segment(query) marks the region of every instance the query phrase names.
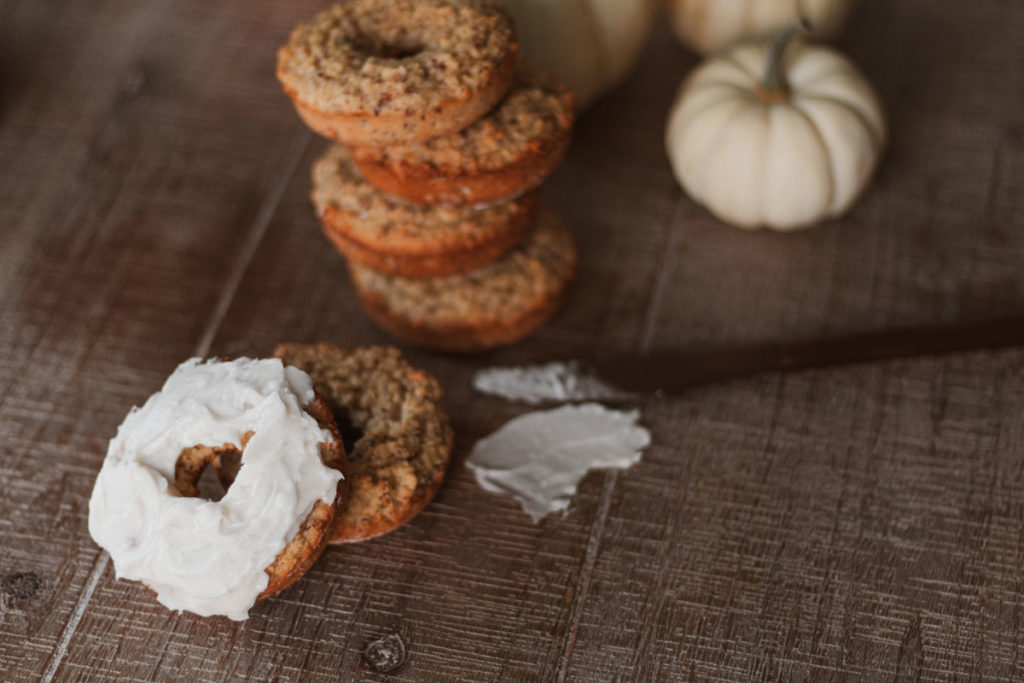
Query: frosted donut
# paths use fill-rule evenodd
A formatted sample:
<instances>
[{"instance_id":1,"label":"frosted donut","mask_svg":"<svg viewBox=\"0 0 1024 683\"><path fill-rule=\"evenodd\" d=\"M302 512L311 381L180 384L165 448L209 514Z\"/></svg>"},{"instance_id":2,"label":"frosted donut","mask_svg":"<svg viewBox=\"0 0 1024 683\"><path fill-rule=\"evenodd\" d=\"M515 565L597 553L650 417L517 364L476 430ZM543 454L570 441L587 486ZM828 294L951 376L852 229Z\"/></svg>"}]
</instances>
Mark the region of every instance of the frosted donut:
<instances>
[{"instance_id":1,"label":"frosted donut","mask_svg":"<svg viewBox=\"0 0 1024 683\"><path fill-rule=\"evenodd\" d=\"M296 28L278 54L277 76L305 123L320 135L348 144L376 147L419 141L463 129L492 108L508 90L514 77L517 46L512 20L492 3L475 0L352 0L324 10L310 22Z\"/></svg>"},{"instance_id":2,"label":"frosted donut","mask_svg":"<svg viewBox=\"0 0 1024 683\"><path fill-rule=\"evenodd\" d=\"M170 609L191 611L203 616L218 614L242 621L255 601L280 591L299 578L321 553L332 535L339 505L346 494L346 460L337 427L326 405L315 393L309 375L276 359L257 360L209 361L194 358L178 366L158 392L128 414L111 441L89 503L89 534L111 555L118 578L140 580L156 592L158 601ZM219 502L197 497L196 481L203 468L228 453L241 451L241 468Z\"/></svg>"}]
</instances>

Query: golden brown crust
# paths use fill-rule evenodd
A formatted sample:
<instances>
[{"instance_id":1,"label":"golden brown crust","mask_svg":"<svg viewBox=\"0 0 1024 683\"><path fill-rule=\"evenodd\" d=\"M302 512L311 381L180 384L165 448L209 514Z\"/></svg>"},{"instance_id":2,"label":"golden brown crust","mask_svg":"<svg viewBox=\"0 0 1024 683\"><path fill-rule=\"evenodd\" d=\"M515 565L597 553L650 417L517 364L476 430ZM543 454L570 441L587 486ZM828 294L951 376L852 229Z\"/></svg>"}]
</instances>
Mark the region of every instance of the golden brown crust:
<instances>
[{"instance_id":1,"label":"golden brown crust","mask_svg":"<svg viewBox=\"0 0 1024 683\"><path fill-rule=\"evenodd\" d=\"M365 540L388 532L413 519L434 496L442 482L452 446L453 434L441 402L441 389L436 380L406 363L398 350L386 347L372 347L347 351L330 344L322 343L313 345L284 344L275 349L275 356L309 373L318 392L323 394L342 422L361 432L350 455L350 494L348 504L340 518L332 541L338 543Z\"/></svg>"},{"instance_id":2,"label":"golden brown crust","mask_svg":"<svg viewBox=\"0 0 1024 683\"><path fill-rule=\"evenodd\" d=\"M315 563L326 547L334 531L339 513L348 502L349 482L349 466L338 427L328 406L319 394L304 410L316 419L320 427L330 432L331 439L320 444L319 454L324 464L340 471L344 477L339 481L334 501L317 500L312 510L302 522L298 532L265 570L268 575L268 585L256 598L260 600L275 595L295 582ZM213 466L224 490L231 486L240 465L239 447L233 444L225 444L215 447L199 445L184 450L175 465L175 485L183 496L195 496L200 494L196 485L206 465ZM244 449L253 432L249 432L243 437L240 448Z\"/></svg>"},{"instance_id":3,"label":"golden brown crust","mask_svg":"<svg viewBox=\"0 0 1024 683\"><path fill-rule=\"evenodd\" d=\"M352 261L386 274L415 278L435 277L464 272L488 264L516 245L529 228L535 214L536 194L531 193L512 201L486 208L462 207L430 207L414 206L391 199L374 188L359 175L346 148L340 145L332 145L314 165L312 199L320 216L325 233L340 251Z\"/></svg>"},{"instance_id":4,"label":"golden brown crust","mask_svg":"<svg viewBox=\"0 0 1024 683\"><path fill-rule=\"evenodd\" d=\"M521 244L493 263L465 274L420 280L387 276L350 262L350 275L355 288L369 314L382 327L408 342L444 351L477 351L515 342L532 332L552 315L575 271L576 249L570 233L558 217L546 207L541 210L537 223Z\"/></svg>"},{"instance_id":5,"label":"golden brown crust","mask_svg":"<svg viewBox=\"0 0 1024 683\"><path fill-rule=\"evenodd\" d=\"M372 292L364 291L356 284L356 290L368 314L378 325L398 338L411 344L440 351L456 353L474 353L512 344L528 336L547 321L556 312L561 299L561 292L540 302L534 307L511 318L503 320L478 320L455 324L437 325L404 317L395 312L384 298Z\"/></svg>"},{"instance_id":6,"label":"golden brown crust","mask_svg":"<svg viewBox=\"0 0 1024 683\"><path fill-rule=\"evenodd\" d=\"M468 126L481 117L501 99L510 87L515 75L515 51L513 50L484 87L467 99L444 101L424 111L396 114L377 114L366 112L348 114L325 112L303 101L295 91L285 87L284 92L291 98L299 116L308 127L319 135L335 141L355 146L383 147L389 145L421 142L430 138L456 132Z\"/></svg>"},{"instance_id":7,"label":"golden brown crust","mask_svg":"<svg viewBox=\"0 0 1024 683\"><path fill-rule=\"evenodd\" d=\"M279 52L278 71L283 85L296 91L312 107L333 113L403 114L410 111L425 111L445 101L466 99L482 89L516 46L514 23L499 4L486 0L347 0L327 8L293 30L286 45Z\"/></svg>"},{"instance_id":8,"label":"golden brown crust","mask_svg":"<svg viewBox=\"0 0 1024 683\"><path fill-rule=\"evenodd\" d=\"M330 206L320 217L325 234L334 246L349 260L386 274L414 278L425 278L457 274L481 267L496 260L518 243L529 228L532 216L532 209L517 215L499 231L492 235L488 241L464 246L452 246L435 253L403 253L399 251L389 252L363 244L351 237L351 226L345 214ZM532 196L525 199L531 206L536 202Z\"/></svg>"},{"instance_id":9,"label":"golden brown crust","mask_svg":"<svg viewBox=\"0 0 1024 683\"><path fill-rule=\"evenodd\" d=\"M338 509L333 505L317 500L313 509L303 522L298 533L278 555L270 566L265 570L269 577L267 586L257 597L257 601L273 596L287 588L304 575L325 550L331 538Z\"/></svg>"},{"instance_id":10,"label":"golden brown crust","mask_svg":"<svg viewBox=\"0 0 1024 683\"><path fill-rule=\"evenodd\" d=\"M416 204L490 204L518 196L540 184L560 163L568 146L574 116L572 93L563 83L539 74L520 74L509 93L489 114L461 131L415 144L384 148L352 148L351 155L361 174L373 185L383 192Z\"/></svg>"},{"instance_id":11,"label":"golden brown crust","mask_svg":"<svg viewBox=\"0 0 1024 683\"><path fill-rule=\"evenodd\" d=\"M537 145L536 150L504 168L456 175L447 175L422 165L414 166L401 162L387 163L367 158L355 160L359 170L369 183L385 193L416 204L428 205L445 204L490 204L516 198L541 184L559 165L568 146L570 136L566 135L562 138Z\"/></svg>"},{"instance_id":12,"label":"golden brown crust","mask_svg":"<svg viewBox=\"0 0 1024 683\"><path fill-rule=\"evenodd\" d=\"M385 534L401 526L415 518L435 496L444 479L445 466L438 466L431 478L413 487L392 485L387 479L379 479L365 473L354 476L353 487L357 495L353 497L351 513L342 515L335 530L331 543L336 544L363 541Z\"/></svg>"},{"instance_id":13,"label":"golden brown crust","mask_svg":"<svg viewBox=\"0 0 1024 683\"><path fill-rule=\"evenodd\" d=\"M344 477L338 482L336 498L330 503L320 500L315 503L313 509L300 526L300 530L266 570L269 577L268 584L257 600L272 596L287 588L304 575L325 550L333 534L338 520L348 502L350 488L349 473L350 468L337 424L324 398L318 394L312 403L306 406L306 411L316 419L321 428L328 430L333 438L320 444L320 456L324 464L340 471Z\"/></svg>"},{"instance_id":14,"label":"golden brown crust","mask_svg":"<svg viewBox=\"0 0 1024 683\"><path fill-rule=\"evenodd\" d=\"M304 122L321 135L347 144L378 146L419 141L460 130L482 116L502 98L514 79L517 48L514 27L508 15L496 4L479 0L351 0L323 10L309 22L298 26L278 53L277 76Z\"/></svg>"}]
</instances>

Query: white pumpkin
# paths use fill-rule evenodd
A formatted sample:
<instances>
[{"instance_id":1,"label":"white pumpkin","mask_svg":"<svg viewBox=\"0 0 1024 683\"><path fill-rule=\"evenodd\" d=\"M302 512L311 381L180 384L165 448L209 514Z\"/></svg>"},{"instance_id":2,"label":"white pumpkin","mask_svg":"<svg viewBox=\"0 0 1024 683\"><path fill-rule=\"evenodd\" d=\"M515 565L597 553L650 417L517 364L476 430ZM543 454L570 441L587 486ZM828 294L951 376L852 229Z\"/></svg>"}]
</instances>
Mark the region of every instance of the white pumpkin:
<instances>
[{"instance_id":1,"label":"white pumpkin","mask_svg":"<svg viewBox=\"0 0 1024 683\"><path fill-rule=\"evenodd\" d=\"M516 22L521 54L525 60L565 81L575 92L577 108L581 110L622 81L631 70L647 37L651 23L652 7L650 0L503 0Z\"/></svg>"},{"instance_id":2,"label":"white pumpkin","mask_svg":"<svg viewBox=\"0 0 1024 683\"><path fill-rule=\"evenodd\" d=\"M742 39L765 38L802 18L809 22L816 38L828 39L836 36L841 31L856 0L667 0L666 9L673 32L684 45L701 54L716 52Z\"/></svg>"},{"instance_id":3,"label":"white pumpkin","mask_svg":"<svg viewBox=\"0 0 1024 683\"><path fill-rule=\"evenodd\" d=\"M796 31L790 29L772 42L744 43L699 65L683 84L670 112L666 133L666 147L673 171L685 192L725 222L745 228L767 227L784 231L801 229L838 216L850 208L870 180L886 141L887 129L881 104L873 88L849 60L831 48L797 42L787 48Z\"/></svg>"}]
</instances>

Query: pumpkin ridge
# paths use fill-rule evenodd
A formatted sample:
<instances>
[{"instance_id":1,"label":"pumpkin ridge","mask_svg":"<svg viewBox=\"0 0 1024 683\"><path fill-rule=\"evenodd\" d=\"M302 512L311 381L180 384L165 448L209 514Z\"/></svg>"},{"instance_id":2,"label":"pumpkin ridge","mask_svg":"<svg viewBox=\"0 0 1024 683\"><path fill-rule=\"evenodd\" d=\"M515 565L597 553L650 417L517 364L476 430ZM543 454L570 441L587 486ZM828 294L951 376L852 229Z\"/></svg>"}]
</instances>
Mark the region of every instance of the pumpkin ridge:
<instances>
[{"instance_id":1,"label":"pumpkin ridge","mask_svg":"<svg viewBox=\"0 0 1024 683\"><path fill-rule=\"evenodd\" d=\"M834 77L847 77L864 78L860 71L853 65L838 51L828 46L814 44L815 52L828 55L836 60L811 78L794 85L802 89L813 87L823 81ZM806 44L800 48L806 50Z\"/></svg>"},{"instance_id":2,"label":"pumpkin ridge","mask_svg":"<svg viewBox=\"0 0 1024 683\"><path fill-rule=\"evenodd\" d=\"M728 86L733 88L736 92L730 94L710 101L697 109L687 112L687 116L691 122L704 115L708 110L712 108L733 100L737 97L747 93L748 91L737 86Z\"/></svg>"},{"instance_id":3,"label":"pumpkin ridge","mask_svg":"<svg viewBox=\"0 0 1024 683\"><path fill-rule=\"evenodd\" d=\"M812 79L800 84L799 87L803 89L813 88L828 80L839 77L844 78L855 78L862 77L856 69L849 68L837 69L823 70L823 72L817 75Z\"/></svg>"},{"instance_id":4,"label":"pumpkin ridge","mask_svg":"<svg viewBox=\"0 0 1024 683\"><path fill-rule=\"evenodd\" d=\"M871 132L861 119L851 110L827 101L808 100L804 103L808 115L818 124L818 128L834 156L834 175L836 196L829 216L835 217L846 213L862 193L867 184L865 180L873 175L878 165L880 154L876 148ZM851 143L857 137L856 144Z\"/></svg>"},{"instance_id":5,"label":"pumpkin ridge","mask_svg":"<svg viewBox=\"0 0 1024 683\"><path fill-rule=\"evenodd\" d=\"M765 133L761 141L761 149L759 150L760 164L759 175L762 179L766 177L768 162L768 151L769 143L774 132L774 119L771 115L771 107L765 106L761 108L762 110L762 115L765 119ZM767 212L767 183L762 181L759 196L759 215L763 217Z\"/></svg>"},{"instance_id":6,"label":"pumpkin ridge","mask_svg":"<svg viewBox=\"0 0 1024 683\"><path fill-rule=\"evenodd\" d=\"M767 177L767 171L772 152L772 147L771 143L775 135L776 122L776 118L772 115L774 107L764 106L762 108L767 120L766 125L767 132L764 137L761 153L762 157L761 165L762 179L760 190L761 216L760 220L762 224L767 224L768 206L770 201L769 192L769 183L765 180Z\"/></svg>"},{"instance_id":7,"label":"pumpkin ridge","mask_svg":"<svg viewBox=\"0 0 1024 683\"><path fill-rule=\"evenodd\" d=\"M723 60L722 62L711 65L698 66L686 79L687 84L696 81L710 85L724 85L746 90L751 86L749 82L754 76L736 60ZM725 67L734 69L735 73L724 71ZM738 82L730 82L727 78L735 77ZM713 66L717 68L713 72L708 66Z\"/></svg>"},{"instance_id":8,"label":"pumpkin ridge","mask_svg":"<svg viewBox=\"0 0 1024 683\"><path fill-rule=\"evenodd\" d=\"M791 107L807 124L813 133L814 137L817 141L827 163L830 172L829 187L829 193L827 203L830 215L834 214L836 199L836 179L838 175L834 156L831 151L815 120L801 107L792 101Z\"/></svg>"},{"instance_id":9,"label":"pumpkin ridge","mask_svg":"<svg viewBox=\"0 0 1024 683\"><path fill-rule=\"evenodd\" d=\"M744 113L744 107L748 105L740 100L735 100L737 106L724 116L720 116L718 124L719 128L713 129L713 133L708 136L708 146L702 155L698 168L706 168L710 157L717 151L718 144L720 140L728 131L737 118ZM702 197L707 195L702 187L696 188ZM701 182L697 184L704 185ZM691 118L691 126L693 121Z\"/></svg>"},{"instance_id":10,"label":"pumpkin ridge","mask_svg":"<svg viewBox=\"0 0 1024 683\"><path fill-rule=\"evenodd\" d=\"M876 150L881 149L884 145L884 135L864 113L861 109L851 103L836 97L825 95L821 96L809 93L806 93L795 99L812 99L817 102L827 103L839 107L844 108L852 113L857 118L868 133Z\"/></svg>"},{"instance_id":11,"label":"pumpkin ridge","mask_svg":"<svg viewBox=\"0 0 1024 683\"><path fill-rule=\"evenodd\" d=\"M758 74L747 69L738 58L731 52L721 55L723 63L734 65L742 74L751 79L756 83L760 82L762 75Z\"/></svg>"},{"instance_id":12,"label":"pumpkin ridge","mask_svg":"<svg viewBox=\"0 0 1024 683\"><path fill-rule=\"evenodd\" d=\"M859 82L867 88L866 90L845 91L835 92L829 89L824 89L808 91L803 91L803 96L808 99L823 100L832 100L843 103L859 112L868 122L871 127L881 134L883 144L887 137L887 127L883 105L875 92L871 89L869 84L861 78ZM877 120L872 116L877 114Z\"/></svg>"}]
</instances>

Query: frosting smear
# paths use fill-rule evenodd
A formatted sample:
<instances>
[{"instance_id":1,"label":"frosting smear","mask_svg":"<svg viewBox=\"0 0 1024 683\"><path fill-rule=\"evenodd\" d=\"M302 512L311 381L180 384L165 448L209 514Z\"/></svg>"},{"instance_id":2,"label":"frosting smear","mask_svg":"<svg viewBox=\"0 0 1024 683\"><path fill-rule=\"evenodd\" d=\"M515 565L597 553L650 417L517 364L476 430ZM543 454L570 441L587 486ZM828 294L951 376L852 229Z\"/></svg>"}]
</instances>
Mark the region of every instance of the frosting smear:
<instances>
[{"instance_id":1,"label":"frosting smear","mask_svg":"<svg viewBox=\"0 0 1024 683\"><path fill-rule=\"evenodd\" d=\"M473 380L473 386L477 391L509 400L534 405L549 402L592 401L600 400L605 401L621 400L631 397L628 393L606 383L599 378L584 370L579 363L557 361L539 365L486 368L477 372Z\"/></svg>"},{"instance_id":2,"label":"frosting smear","mask_svg":"<svg viewBox=\"0 0 1024 683\"><path fill-rule=\"evenodd\" d=\"M467 462L481 487L488 491L515 497L535 523L551 512L566 510L581 478L591 469L609 468L624 469L639 461L643 450L650 444L650 432L637 424L640 412L611 410L595 403L566 405L553 410L532 412L513 419L498 430L475 444Z\"/></svg>"}]
</instances>

